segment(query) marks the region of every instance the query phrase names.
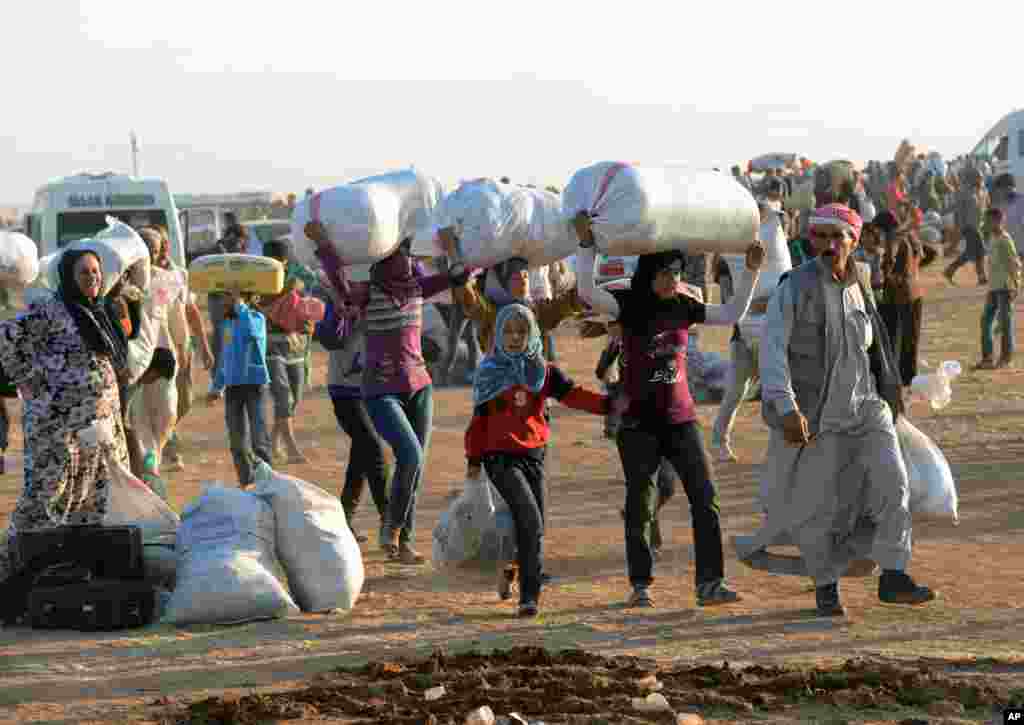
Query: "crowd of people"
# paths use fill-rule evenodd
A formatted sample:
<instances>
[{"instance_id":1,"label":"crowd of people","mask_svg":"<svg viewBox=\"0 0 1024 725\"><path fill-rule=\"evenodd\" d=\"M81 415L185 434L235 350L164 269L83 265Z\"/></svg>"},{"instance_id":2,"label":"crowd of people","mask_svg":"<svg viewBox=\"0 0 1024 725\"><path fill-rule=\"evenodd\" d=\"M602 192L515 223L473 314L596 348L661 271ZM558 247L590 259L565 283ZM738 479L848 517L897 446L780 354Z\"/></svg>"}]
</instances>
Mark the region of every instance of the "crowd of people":
<instances>
[{"instance_id":1,"label":"crowd of people","mask_svg":"<svg viewBox=\"0 0 1024 725\"><path fill-rule=\"evenodd\" d=\"M751 563L773 545L797 545L815 585L817 610L824 616L842 615L839 578L864 565L881 566L878 595L883 602L921 604L936 596L907 573L912 548L907 477L894 432L906 389L917 374L924 290L919 275L940 251L925 236L926 214L953 215L946 242L960 253L944 274L952 283L960 266L973 261L979 283L991 287L982 322L981 369L1013 364L1013 301L1020 283L1020 259L1002 209L1017 197L1011 178L990 179L973 164L948 165L941 173L925 156L885 164L871 163L863 173L843 162L768 170L759 181L735 166L733 176L759 201L761 239L737 257L669 252L641 255L632 278L616 288L595 283L596 251L591 219L583 212L571 221L578 243L574 279L553 274L550 294L534 296L527 261L516 257L486 270L470 269L456 259L457 229L436 230L447 255L428 270L405 239L394 253L371 266L367 281L354 281L318 222L305 226L322 269L317 274L295 262L288 240L268 242L262 252L286 265L284 292L317 293L330 303L324 322L297 330L281 327L266 312L277 300L238 293L210 294L206 327L194 297L184 292L167 314L184 319L142 377L127 377L127 346L139 327L140 301L127 282L103 296L101 259L88 251L63 254L55 297L0 325L0 384L19 391L24 406L25 484L8 527L8 552L0 552L0 581L16 562L11 544L20 530L57 525L103 522L110 461L128 462L139 477L184 467L173 425L148 464L129 410L147 385L176 385L178 427L190 408L193 355L212 373L208 402L223 402L228 440L240 487L250 486L259 460L275 466L306 462L295 436L294 421L309 379L312 339L329 348L327 388L340 429L352 440L340 498L350 525L368 485L379 519L378 544L390 560L411 566L426 562L413 544L433 417L433 380L422 342L424 304L448 290L449 357L434 367L448 380L460 342L468 347L473 412L464 437L468 477L487 475L512 511L518 556L498 580L503 599L518 580L520 616L536 616L544 584L545 460L553 439L548 409L552 401L605 418L605 430L617 443L625 482L624 534L631 607L649 607L660 540L659 513L680 481L690 504L695 548L695 595L698 606L728 605L742 598L726 580L719 497L687 373L687 353L701 325L732 326L732 375L710 437L718 461L736 461L731 436L737 408L759 381L762 416L771 433L759 495L765 523L739 557ZM585 314L604 314L609 341L597 366L601 390L589 390L570 379L557 365L552 334L565 320ZM141 228L155 269L172 270L166 230ZM99 421L112 427L114 444L91 448L78 433ZM234 222L215 251L245 254L249 235ZM1003 336L1000 357L994 360L993 326L998 318ZM711 304L707 279L718 282L722 304ZM760 284L763 267L780 272L768 285ZM795 203L804 188L811 188L813 204Z\"/></svg>"}]
</instances>

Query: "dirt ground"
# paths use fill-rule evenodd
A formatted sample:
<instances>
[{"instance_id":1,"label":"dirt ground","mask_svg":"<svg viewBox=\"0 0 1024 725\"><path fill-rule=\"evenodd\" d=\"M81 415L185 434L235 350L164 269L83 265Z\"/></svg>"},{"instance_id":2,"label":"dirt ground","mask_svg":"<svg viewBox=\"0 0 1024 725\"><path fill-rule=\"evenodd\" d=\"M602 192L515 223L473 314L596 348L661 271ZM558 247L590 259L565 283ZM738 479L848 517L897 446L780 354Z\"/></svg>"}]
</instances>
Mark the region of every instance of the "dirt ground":
<instances>
[{"instance_id":1,"label":"dirt ground","mask_svg":"<svg viewBox=\"0 0 1024 725\"><path fill-rule=\"evenodd\" d=\"M915 521L913 575L942 593L935 603L912 609L878 604L875 579L844 581L847 619L817 620L809 581L751 571L727 551L728 576L745 599L727 608L705 610L695 607L690 520L682 490L663 512L665 548L657 566L653 610L627 610L622 522L623 482L618 456L598 417L556 408L548 467L549 517L545 566L557 579L544 593L539 619L517 621L512 604L498 602L492 574L389 565L375 547L376 518L368 494L355 523L372 538L364 547L367 581L355 611L345 615L308 615L232 627L153 628L97 636L23 629L0 630L0 722L255 722L281 719L340 722L439 722L486 701L546 722L624 722L636 680L654 672L677 711L699 711L709 720L897 722L916 717L985 720L996 706L1024 693L1024 369L977 373L968 370L979 354L978 329L983 293L962 272L963 287L949 288L934 269L924 309L923 368L958 359L968 371L954 385L953 403L941 412L915 402L908 417L941 447L952 464L961 497L961 525L939 520ZM434 431L418 516L417 547L429 555L431 532L451 492L460 490L464 473L463 434L470 409L466 387L435 390ZM758 470L768 437L756 402L740 411L735 436L740 463L716 466L725 536L754 532L759 522L756 504ZM198 405L179 429L188 468L167 478L173 504L179 509L199 494L206 480L234 481L220 406ZM282 469L338 492L349 443L339 431L323 386L326 354L314 357L314 389L301 406L296 428L310 463ZM596 387L592 372L602 341L583 340L566 324L557 340L561 366L578 381ZM0 479L0 525L4 525L21 487L19 429L8 474ZM704 329L702 349L726 352L729 330ZM419 691L438 684L452 692L433 709L424 707ZM708 432L717 406L703 405L699 416ZM557 711L525 708L537 703L570 703ZM448 653L443 668L432 653L440 647Z\"/></svg>"}]
</instances>

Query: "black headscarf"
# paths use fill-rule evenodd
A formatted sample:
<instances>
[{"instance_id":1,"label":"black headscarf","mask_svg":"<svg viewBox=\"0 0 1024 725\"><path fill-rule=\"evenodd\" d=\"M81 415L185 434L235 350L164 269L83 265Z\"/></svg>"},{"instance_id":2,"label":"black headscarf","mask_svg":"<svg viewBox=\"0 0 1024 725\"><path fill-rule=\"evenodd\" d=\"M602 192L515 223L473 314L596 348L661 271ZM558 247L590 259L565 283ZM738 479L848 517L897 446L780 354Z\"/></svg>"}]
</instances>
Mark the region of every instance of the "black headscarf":
<instances>
[{"instance_id":1,"label":"black headscarf","mask_svg":"<svg viewBox=\"0 0 1024 725\"><path fill-rule=\"evenodd\" d=\"M631 282L630 289L614 292L620 307L620 321L625 329L638 332L648 329L650 323L656 320L664 303L653 290L653 284L658 272L678 262L685 268L686 260L682 252L674 250L638 256L638 263Z\"/></svg>"},{"instance_id":2,"label":"black headscarf","mask_svg":"<svg viewBox=\"0 0 1024 725\"><path fill-rule=\"evenodd\" d=\"M74 274L74 267L78 260L88 254L99 257L92 252L83 250L68 250L62 255L59 266L59 284L58 295L73 319L87 348L97 354L109 356L115 371L122 371L127 365L127 343L123 328L109 317L102 295L90 301L81 291Z\"/></svg>"}]
</instances>

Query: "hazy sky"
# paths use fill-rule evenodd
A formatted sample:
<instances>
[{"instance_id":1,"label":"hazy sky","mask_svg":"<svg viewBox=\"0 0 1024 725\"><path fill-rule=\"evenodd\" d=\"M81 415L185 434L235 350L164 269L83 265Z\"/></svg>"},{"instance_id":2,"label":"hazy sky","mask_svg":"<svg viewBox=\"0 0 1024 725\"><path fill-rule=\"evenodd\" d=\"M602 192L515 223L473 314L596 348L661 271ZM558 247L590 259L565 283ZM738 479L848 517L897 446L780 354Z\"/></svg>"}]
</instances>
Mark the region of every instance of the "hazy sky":
<instances>
[{"instance_id":1,"label":"hazy sky","mask_svg":"<svg viewBox=\"0 0 1024 725\"><path fill-rule=\"evenodd\" d=\"M587 2L518 0L465 2L335 1L330 2L51 0L34 3L12 0L0 8L0 64L5 80L0 123L0 202L28 203L35 187L54 177L78 171L130 170L129 130L139 133L141 173L166 177L176 192L304 189L411 164L448 182L483 175L509 175L514 181L564 185L575 168L601 160L731 165L768 151L795 151L817 160L890 158L903 136L949 155L967 152L987 129L1021 102L1018 86L1023 8L1016 2L855 1L851 2Z\"/></svg>"}]
</instances>

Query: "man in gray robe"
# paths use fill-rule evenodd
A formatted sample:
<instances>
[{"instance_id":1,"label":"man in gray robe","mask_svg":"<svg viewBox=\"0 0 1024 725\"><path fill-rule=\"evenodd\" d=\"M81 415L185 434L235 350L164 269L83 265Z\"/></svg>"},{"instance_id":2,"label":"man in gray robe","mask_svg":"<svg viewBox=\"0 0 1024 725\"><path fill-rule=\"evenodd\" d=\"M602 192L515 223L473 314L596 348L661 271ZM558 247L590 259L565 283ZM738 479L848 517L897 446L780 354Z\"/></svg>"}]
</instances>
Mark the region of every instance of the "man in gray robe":
<instances>
[{"instance_id":1,"label":"man in gray robe","mask_svg":"<svg viewBox=\"0 0 1024 725\"><path fill-rule=\"evenodd\" d=\"M844 205L830 204L815 211L811 223L816 246L827 247L821 255L789 273L770 299L761 341L760 368L764 417L771 430L760 495L767 519L757 534L739 547L740 559L750 559L768 546L795 542L815 583L817 612L826 617L846 614L839 596L839 579L853 562L868 556L883 568L878 592L881 602L919 604L935 598L931 589L917 585L905 571L911 555L911 525L908 480L894 428L894 416L902 412L901 388L882 322L852 258L861 230L860 216Z\"/></svg>"}]
</instances>

